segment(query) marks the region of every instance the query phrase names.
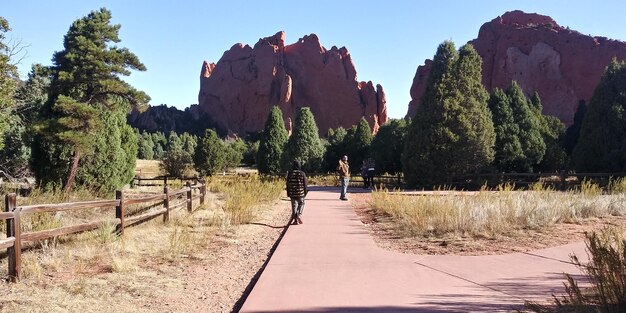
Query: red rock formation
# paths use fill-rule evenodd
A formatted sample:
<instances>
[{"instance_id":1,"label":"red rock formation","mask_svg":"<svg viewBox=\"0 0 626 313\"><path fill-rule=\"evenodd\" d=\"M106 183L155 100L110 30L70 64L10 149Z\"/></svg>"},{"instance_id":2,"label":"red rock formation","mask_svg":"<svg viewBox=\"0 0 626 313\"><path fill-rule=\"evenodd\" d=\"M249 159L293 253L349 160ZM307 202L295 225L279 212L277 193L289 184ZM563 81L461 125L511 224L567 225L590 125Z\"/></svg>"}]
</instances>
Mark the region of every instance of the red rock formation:
<instances>
[{"instance_id":1,"label":"red rock formation","mask_svg":"<svg viewBox=\"0 0 626 313\"><path fill-rule=\"evenodd\" d=\"M535 14L528 14L521 11L511 11L481 26L477 40L470 41L483 59L483 83L488 90L498 87L505 88L509 86L512 80L516 80L528 96L537 90L542 100L544 113L556 116L569 126L573 121L573 116L580 100L589 100L606 67L614 57L620 60L626 59L626 42L611 40L604 37L591 37L558 25L551 17ZM424 66L419 66L411 88L411 99L407 116L414 116L421 96L424 91L431 66L431 61L427 60Z\"/></svg>"},{"instance_id":2,"label":"red rock formation","mask_svg":"<svg viewBox=\"0 0 626 313\"><path fill-rule=\"evenodd\" d=\"M292 45L285 45L285 32L280 32L273 36L261 39L252 47L238 43L225 53L217 64L204 62L201 73L201 85L199 95L199 108L210 116L220 130L240 134L262 130L269 111L273 105L278 105L282 110L285 121L294 120L298 109L302 107L310 107L314 115L321 134L325 135L328 129L340 127L348 128L358 123L359 119L364 116L372 128L376 129L387 120L386 101L383 89L380 85L375 86L370 82L357 82L355 68L350 55L346 48L333 47L329 50L323 47L315 34L305 36Z\"/></svg>"}]
</instances>

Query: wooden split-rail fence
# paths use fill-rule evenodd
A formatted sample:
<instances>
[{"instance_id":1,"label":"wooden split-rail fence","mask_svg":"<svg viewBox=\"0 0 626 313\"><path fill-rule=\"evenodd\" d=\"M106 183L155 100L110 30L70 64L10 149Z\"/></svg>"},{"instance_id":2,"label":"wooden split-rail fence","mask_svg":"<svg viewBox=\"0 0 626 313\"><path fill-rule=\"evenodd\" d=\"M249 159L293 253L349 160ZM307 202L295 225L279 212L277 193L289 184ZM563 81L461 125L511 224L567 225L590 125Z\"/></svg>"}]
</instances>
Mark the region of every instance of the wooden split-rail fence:
<instances>
[{"instance_id":1,"label":"wooden split-rail fence","mask_svg":"<svg viewBox=\"0 0 626 313\"><path fill-rule=\"evenodd\" d=\"M164 186L163 193L144 195L126 195L123 190L116 191L115 199L52 204L17 205L15 193L5 195L5 207L4 212L0 212L0 221L6 220L6 239L0 239L0 249L7 249L8 267L8 279L12 282L19 282L21 274L21 252L25 245L34 243L41 240L98 229L103 225L107 223L115 225L115 232L122 236L126 227L134 226L162 215L164 223L169 221L170 212L175 209L185 207L190 213L193 209L193 201L199 199L199 205L204 204L206 197L206 181L198 180L194 185L188 180L185 187L177 190L170 190L169 186ZM112 217L80 224L52 229L22 233L20 221L24 215L43 212L57 212L108 207L115 208L115 218ZM128 215L125 209L127 206L154 202L158 201L146 207L150 211L142 210L137 211L144 214L134 215ZM162 207L154 210L155 207Z\"/></svg>"}]
</instances>

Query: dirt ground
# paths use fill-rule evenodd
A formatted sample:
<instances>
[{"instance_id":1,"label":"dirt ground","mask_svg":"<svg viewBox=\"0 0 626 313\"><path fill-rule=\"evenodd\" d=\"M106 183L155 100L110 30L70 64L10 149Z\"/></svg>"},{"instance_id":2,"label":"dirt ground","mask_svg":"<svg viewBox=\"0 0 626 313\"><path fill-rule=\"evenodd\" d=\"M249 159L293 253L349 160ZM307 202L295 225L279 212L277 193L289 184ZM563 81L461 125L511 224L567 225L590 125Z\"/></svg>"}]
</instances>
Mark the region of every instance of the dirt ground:
<instances>
[{"instance_id":1,"label":"dirt ground","mask_svg":"<svg viewBox=\"0 0 626 313\"><path fill-rule=\"evenodd\" d=\"M442 238L408 237L396 229L394 223L389 217L377 213L370 209L370 194L362 193L353 195L353 206L360 219L368 228L371 235L378 245L385 249L406 253L440 255L448 254L455 255L479 255L502 254L514 252L524 252L576 242L584 240L586 232L598 231L608 227L616 227L626 229L626 216L614 216L603 218L593 218L576 224L570 223L557 224L552 227L540 230L527 230L513 231L505 236L492 237L488 236L478 237L449 236Z\"/></svg>"},{"instance_id":2,"label":"dirt ground","mask_svg":"<svg viewBox=\"0 0 626 313\"><path fill-rule=\"evenodd\" d=\"M200 247L202 251L194 251L174 259L160 258L143 258L135 264L125 264L130 270L119 269L113 270L110 262L104 262L100 259L88 260L78 260L74 257L54 256L44 253L37 257L56 257L61 262L80 262L85 264L73 264L70 270L48 270L38 279L26 279L19 283L0 283L0 312L227 312L236 311L260 270L288 222L290 211L288 202L280 201L263 209L262 217L252 224L231 227L228 231L217 231L204 239L208 241ZM149 227L128 228L128 232L139 232L134 236L144 236L141 232ZM145 240L146 249L156 244L146 235ZM95 248L105 250L97 255L107 254L106 248ZM61 263L58 268L67 268Z\"/></svg>"}]
</instances>

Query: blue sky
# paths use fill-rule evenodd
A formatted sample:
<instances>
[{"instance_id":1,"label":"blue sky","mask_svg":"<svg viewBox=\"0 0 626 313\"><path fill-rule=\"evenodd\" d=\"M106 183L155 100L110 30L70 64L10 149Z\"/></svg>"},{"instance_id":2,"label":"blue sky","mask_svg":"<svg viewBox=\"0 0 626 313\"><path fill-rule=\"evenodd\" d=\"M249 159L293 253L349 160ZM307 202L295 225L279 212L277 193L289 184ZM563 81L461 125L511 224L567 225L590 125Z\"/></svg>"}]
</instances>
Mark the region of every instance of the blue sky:
<instances>
[{"instance_id":1,"label":"blue sky","mask_svg":"<svg viewBox=\"0 0 626 313\"><path fill-rule=\"evenodd\" d=\"M8 20L13 30L7 36L27 44L28 55L22 61L19 67L22 77L26 77L32 63L52 64L50 60L54 52L62 49L63 37L73 21L103 6L113 11L113 23L122 25L120 35L122 41L119 45L132 50L149 69L145 72L136 72L125 79L137 88L146 92L152 97L151 105L166 104L182 109L197 102L202 61L217 62L225 50L239 42L253 45L259 38L272 35L281 30L286 32L288 45L311 33L316 33L325 47L345 46L352 55L360 80L382 84L387 94L389 116L398 118L406 114L410 98L409 91L416 69L427 58L432 58L438 44L445 40L452 40L459 46L476 37L480 26L505 12L517 9L551 16L561 25L588 34L626 41L626 1L601 1L555 0L515 1L497 0L454 1L450 0L428 1L351 1L293 1L251 0L207 1L115 0L108 1L88 0L3 0L0 15Z\"/></svg>"}]
</instances>

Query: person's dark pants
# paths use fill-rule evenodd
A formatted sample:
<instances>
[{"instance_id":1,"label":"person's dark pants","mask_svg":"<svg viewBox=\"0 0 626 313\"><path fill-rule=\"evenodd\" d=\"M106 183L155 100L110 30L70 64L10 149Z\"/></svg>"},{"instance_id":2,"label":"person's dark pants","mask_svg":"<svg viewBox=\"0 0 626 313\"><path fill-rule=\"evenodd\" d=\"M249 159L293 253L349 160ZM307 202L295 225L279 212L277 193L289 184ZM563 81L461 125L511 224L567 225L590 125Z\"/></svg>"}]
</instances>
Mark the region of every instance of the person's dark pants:
<instances>
[{"instance_id":1,"label":"person's dark pants","mask_svg":"<svg viewBox=\"0 0 626 313\"><path fill-rule=\"evenodd\" d=\"M291 198L292 214L292 219L296 219L297 217L303 213L303 211L305 203L304 198Z\"/></svg>"}]
</instances>

